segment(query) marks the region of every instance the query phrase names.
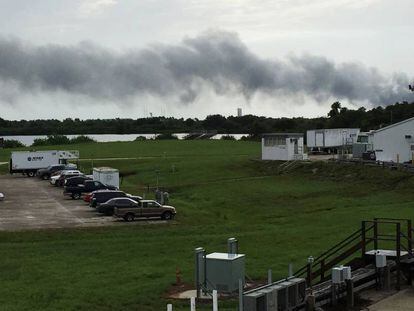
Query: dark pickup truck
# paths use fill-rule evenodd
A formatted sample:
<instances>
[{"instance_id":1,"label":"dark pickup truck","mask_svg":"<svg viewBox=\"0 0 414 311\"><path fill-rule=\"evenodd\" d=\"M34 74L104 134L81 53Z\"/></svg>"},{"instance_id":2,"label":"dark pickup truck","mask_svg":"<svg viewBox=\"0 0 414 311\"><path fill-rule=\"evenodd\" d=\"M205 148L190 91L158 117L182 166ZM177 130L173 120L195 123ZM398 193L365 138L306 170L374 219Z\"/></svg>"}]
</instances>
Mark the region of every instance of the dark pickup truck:
<instances>
[{"instance_id":1,"label":"dark pickup truck","mask_svg":"<svg viewBox=\"0 0 414 311\"><path fill-rule=\"evenodd\" d=\"M64 189L64 195L71 196L73 200L74 199L80 199L83 193L91 192L97 190L105 189L112 190L116 190L116 187L108 185L106 185L98 181L90 180L84 180L86 181L82 184L73 186L65 186Z\"/></svg>"}]
</instances>

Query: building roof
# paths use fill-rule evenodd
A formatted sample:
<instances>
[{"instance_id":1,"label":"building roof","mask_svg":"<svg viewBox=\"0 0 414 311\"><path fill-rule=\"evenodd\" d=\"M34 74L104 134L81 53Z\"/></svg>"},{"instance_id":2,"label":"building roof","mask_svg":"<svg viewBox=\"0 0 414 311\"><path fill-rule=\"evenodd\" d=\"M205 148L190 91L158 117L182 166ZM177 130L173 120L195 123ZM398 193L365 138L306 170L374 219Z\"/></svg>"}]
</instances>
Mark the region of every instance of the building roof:
<instances>
[{"instance_id":1,"label":"building roof","mask_svg":"<svg viewBox=\"0 0 414 311\"><path fill-rule=\"evenodd\" d=\"M266 133L262 134L263 138L265 136L277 136L294 137L302 137L305 135L302 133Z\"/></svg>"},{"instance_id":2,"label":"building roof","mask_svg":"<svg viewBox=\"0 0 414 311\"><path fill-rule=\"evenodd\" d=\"M412 121L414 121L414 117L407 119L390 125L376 130L372 131L374 133L389 129L390 128L401 125L402 124Z\"/></svg>"}]
</instances>

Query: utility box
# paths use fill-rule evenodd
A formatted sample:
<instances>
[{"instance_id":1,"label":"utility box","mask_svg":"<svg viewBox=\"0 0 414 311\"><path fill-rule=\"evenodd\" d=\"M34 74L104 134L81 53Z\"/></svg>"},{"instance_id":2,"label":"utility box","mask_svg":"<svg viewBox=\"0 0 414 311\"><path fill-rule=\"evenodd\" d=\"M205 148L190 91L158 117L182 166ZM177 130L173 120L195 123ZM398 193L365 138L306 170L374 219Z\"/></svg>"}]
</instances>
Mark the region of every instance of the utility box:
<instances>
[{"instance_id":1,"label":"utility box","mask_svg":"<svg viewBox=\"0 0 414 311\"><path fill-rule=\"evenodd\" d=\"M343 271L343 275L344 281L347 280L348 280L352 279L351 267L349 266L344 266L342 267Z\"/></svg>"},{"instance_id":2,"label":"utility box","mask_svg":"<svg viewBox=\"0 0 414 311\"><path fill-rule=\"evenodd\" d=\"M332 283L335 284L339 284L343 282L343 272L342 268L338 267L336 267L332 269Z\"/></svg>"},{"instance_id":3,"label":"utility box","mask_svg":"<svg viewBox=\"0 0 414 311\"><path fill-rule=\"evenodd\" d=\"M102 183L106 185L115 186L113 187L119 188L119 170L113 168L107 167L100 167L98 168L93 168L93 179Z\"/></svg>"},{"instance_id":4,"label":"utility box","mask_svg":"<svg viewBox=\"0 0 414 311\"><path fill-rule=\"evenodd\" d=\"M216 290L222 293L228 293L237 291L239 287L239 279L241 279L244 286L245 281L245 254L214 253L206 255L206 270L207 288L210 290Z\"/></svg>"},{"instance_id":5,"label":"utility box","mask_svg":"<svg viewBox=\"0 0 414 311\"><path fill-rule=\"evenodd\" d=\"M378 268L382 268L386 267L387 263L386 255L379 252L377 252L375 256L376 266Z\"/></svg>"}]
</instances>

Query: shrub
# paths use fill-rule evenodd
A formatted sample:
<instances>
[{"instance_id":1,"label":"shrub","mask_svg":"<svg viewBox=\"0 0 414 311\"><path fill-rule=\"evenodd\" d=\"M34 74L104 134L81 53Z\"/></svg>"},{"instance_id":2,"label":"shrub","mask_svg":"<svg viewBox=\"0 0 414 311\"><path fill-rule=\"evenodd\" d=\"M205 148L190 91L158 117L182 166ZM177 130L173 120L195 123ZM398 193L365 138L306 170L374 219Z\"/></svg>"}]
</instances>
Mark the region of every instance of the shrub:
<instances>
[{"instance_id":1,"label":"shrub","mask_svg":"<svg viewBox=\"0 0 414 311\"><path fill-rule=\"evenodd\" d=\"M234 136L230 135L224 135L219 139L224 140L236 140Z\"/></svg>"},{"instance_id":2,"label":"shrub","mask_svg":"<svg viewBox=\"0 0 414 311\"><path fill-rule=\"evenodd\" d=\"M179 138L177 136L170 133L162 133L164 134L160 134L155 137L156 140L162 140L175 139L175 140Z\"/></svg>"},{"instance_id":3,"label":"shrub","mask_svg":"<svg viewBox=\"0 0 414 311\"><path fill-rule=\"evenodd\" d=\"M4 140L3 147L6 148L16 148L25 147L20 141L12 139L8 139L10 140Z\"/></svg>"},{"instance_id":4,"label":"shrub","mask_svg":"<svg viewBox=\"0 0 414 311\"><path fill-rule=\"evenodd\" d=\"M97 141L92 138L84 135L79 135L79 136L71 138L70 140L70 144L89 143L91 142L95 142Z\"/></svg>"},{"instance_id":5,"label":"shrub","mask_svg":"<svg viewBox=\"0 0 414 311\"><path fill-rule=\"evenodd\" d=\"M144 141L148 139L144 136L137 136L135 139L135 141Z\"/></svg>"}]
</instances>

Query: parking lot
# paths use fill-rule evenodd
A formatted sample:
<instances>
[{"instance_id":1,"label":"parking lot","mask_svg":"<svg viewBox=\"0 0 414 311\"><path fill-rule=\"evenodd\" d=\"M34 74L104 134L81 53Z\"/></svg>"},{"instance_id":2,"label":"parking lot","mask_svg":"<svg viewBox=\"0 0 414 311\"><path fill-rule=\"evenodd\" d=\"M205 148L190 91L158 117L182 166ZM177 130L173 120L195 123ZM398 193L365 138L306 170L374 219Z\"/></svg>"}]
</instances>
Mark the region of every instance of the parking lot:
<instances>
[{"instance_id":1,"label":"parking lot","mask_svg":"<svg viewBox=\"0 0 414 311\"><path fill-rule=\"evenodd\" d=\"M44 181L37 178L30 178L19 175L12 176L3 174L0 178L0 190L5 196L5 200L0 202L0 231L7 231L50 228L85 227L113 225L123 225L155 223L165 223L165 221L157 220L143 220L126 223L124 221L115 219L110 216L103 216L96 213L95 209L91 208L82 200L72 200L71 198L63 196L63 189L50 185L49 181Z\"/></svg>"}]
</instances>

